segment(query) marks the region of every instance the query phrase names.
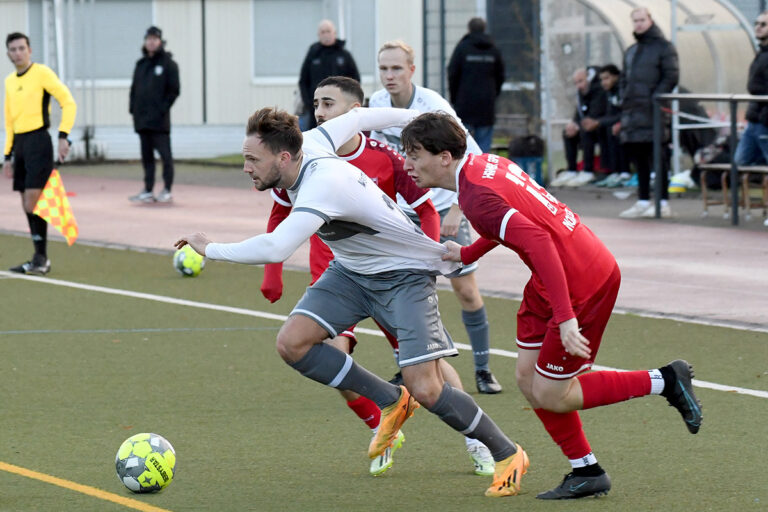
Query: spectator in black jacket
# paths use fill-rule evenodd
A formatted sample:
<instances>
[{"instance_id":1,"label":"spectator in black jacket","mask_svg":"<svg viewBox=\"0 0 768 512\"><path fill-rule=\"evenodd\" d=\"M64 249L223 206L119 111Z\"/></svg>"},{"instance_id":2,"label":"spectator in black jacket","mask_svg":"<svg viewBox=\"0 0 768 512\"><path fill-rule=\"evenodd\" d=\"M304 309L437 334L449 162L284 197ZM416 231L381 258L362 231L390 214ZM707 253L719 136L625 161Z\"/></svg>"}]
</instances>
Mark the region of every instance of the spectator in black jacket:
<instances>
[{"instance_id":1,"label":"spectator in black jacket","mask_svg":"<svg viewBox=\"0 0 768 512\"><path fill-rule=\"evenodd\" d=\"M679 75L678 56L675 47L665 39L660 29L655 25L647 8L639 7L632 10L631 15L636 43L628 48L624 56L624 67L620 82L620 87L622 98L622 113L619 127L621 140L628 160L636 166L638 181L638 201L631 207L620 214L621 218L655 217L655 207L650 201L650 178L653 156L653 95L670 92L678 85ZM663 169L655 171L657 178L662 180L661 217L670 217L671 213L668 201L668 184L669 150L664 143ZM669 132L665 130L665 140L669 140Z\"/></svg>"},{"instance_id":2,"label":"spectator in black jacket","mask_svg":"<svg viewBox=\"0 0 768 512\"><path fill-rule=\"evenodd\" d=\"M574 71L572 78L577 90L576 98L577 104L573 118L565 127L563 131L563 139L567 162L568 170L559 173L555 179L550 182L550 186L560 186L575 187L584 185L595 179L594 168L595 147L599 142L597 130L584 130L581 125L582 120L586 118L597 118L604 115L606 108L606 94L601 87L597 76L599 68L591 66ZM577 159L579 147L582 149L583 163L583 169L580 173L577 169Z\"/></svg>"},{"instance_id":3,"label":"spectator in black jacket","mask_svg":"<svg viewBox=\"0 0 768 512\"><path fill-rule=\"evenodd\" d=\"M746 114L747 125L742 135L736 150L736 162L740 165L765 164L768 160L768 103L750 102ZM747 88L748 92L753 95L768 95L768 11L764 11L757 18L755 25L755 36L761 45L751 64L749 70Z\"/></svg>"},{"instance_id":4,"label":"spectator in black jacket","mask_svg":"<svg viewBox=\"0 0 768 512\"><path fill-rule=\"evenodd\" d=\"M601 169L609 175L599 182L595 185L610 187L618 186L625 180L629 179L628 166L619 137L612 133L613 126L620 122L621 112L621 98L618 84L621 73L618 67L613 64L607 64L599 69L600 84L606 95L606 109L603 116L595 118L586 116L581 122L582 129L586 131L595 131L599 133L601 157Z\"/></svg>"},{"instance_id":5,"label":"spectator in black jacket","mask_svg":"<svg viewBox=\"0 0 768 512\"><path fill-rule=\"evenodd\" d=\"M486 23L482 18L476 17L470 20L468 24L469 33L460 40L453 52L448 67L448 76L450 100L459 116L484 153L490 153L495 117L495 102L504 81L504 67L501 54L490 36L485 34Z\"/></svg>"},{"instance_id":6,"label":"spectator in black jacket","mask_svg":"<svg viewBox=\"0 0 768 512\"><path fill-rule=\"evenodd\" d=\"M315 90L320 81L330 76L343 76L351 78L359 82L360 76L354 59L350 52L345 49L345 41L337 39L335 26L330 20L322 20L318 27L318 42L311 45L303 62L300 73L299 86L304 109L303 130L307 130L317 126L312 107Z\"/></svg>"},{"instance_id":7,"label":"spectator in black jacket","mask_svg":"<svg viewBox=\"0 0 768 512\"><path fill-rule=\"evenodd\" d=\"M170 53L165 51L161 30L154 26L147 28L142 49L144 56L136 63L130 91L130 105L129 110L133 117L134 127L140 138L142 160L144 171L144 189L138 194L129 199L138 202L170 202L174 171L170 140L170 109L179 95L180 87L178 67ZM164 188L156 198L153 194L155 178L155 149L159 153L163 163L163 172Z\"/></svg>"}]
</instances>

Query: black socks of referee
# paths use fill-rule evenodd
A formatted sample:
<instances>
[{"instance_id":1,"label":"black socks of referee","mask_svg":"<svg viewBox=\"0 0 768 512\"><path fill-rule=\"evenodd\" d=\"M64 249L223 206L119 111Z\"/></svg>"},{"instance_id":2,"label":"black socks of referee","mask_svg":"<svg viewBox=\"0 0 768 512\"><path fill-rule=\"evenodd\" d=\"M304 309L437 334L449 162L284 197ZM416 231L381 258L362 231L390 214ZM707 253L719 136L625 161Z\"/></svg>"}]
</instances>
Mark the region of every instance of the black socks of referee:
<instances>
[{"instance_id":1,"label":"black socks of referee","mask_svg":"<svg viewBox=\"0 0 768 512\"><path fill-rule=\"evenodd\" d=\"M26 213L26 214L35 251L35 255L39 255L44 258L47 258L47 228L48 224L44 219L33 213Z\"/></svg>"}]
</instances>

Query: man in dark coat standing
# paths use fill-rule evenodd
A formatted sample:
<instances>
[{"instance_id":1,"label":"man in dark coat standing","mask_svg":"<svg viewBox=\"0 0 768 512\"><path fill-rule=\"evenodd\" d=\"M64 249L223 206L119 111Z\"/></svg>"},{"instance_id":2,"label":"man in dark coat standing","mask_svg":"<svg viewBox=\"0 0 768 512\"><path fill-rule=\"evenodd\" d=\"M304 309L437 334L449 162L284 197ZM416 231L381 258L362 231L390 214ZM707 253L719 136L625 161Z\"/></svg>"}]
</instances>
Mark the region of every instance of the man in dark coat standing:
<instances>
[{"instance_id":1,"label":"man in dark coat standing","mask_svg":"<svg viewBox=\"0 0 768 512\"><path fill-rule=\"evenodd\" d=\"M302 65L300 73L299 85L305 113L311 114L304 120L308 126L302 126L302 130L308 130L317 126L313 111L313 101L315 89L322 80L330 76L343 76L351 78L359 82L360 76L355 62L350 52L345 49L345 41L337 39L335 25L329 20L322 20L318 27L318 42L312 44L309 49Z\"/></svg>"},{"instance_id":2,"label":"man in dark coat standing","mask_svg":"<svg viewBox=\"0 0 768 512\"><path fill-rule=\"evenodd\" d=\"M628 48L624 57L624 67L620 82L620 88L622 96L622 111L620 124L618 128L627 159L636 166L638 181L638 201L630 208L620 213L621 218L655 217L655 207L650 201L650 178L653 156L653 98L655 94L669 93L677 86L679 79L679 66L677 52L673 45L665 39L660 29L655 25L647 8L639 7L632 10L631 15L636 43ZM667 174L669 154L666 150L663 160L667 161L661 170L656 170L657 179L662 179L661 214L666 218L671 216L668 200L668 179ZM669 133L665 133L667 142Z\"/></svg>"},{"instance_id":3,"label":"man in dark coat standing","mask_svg":"<svg viewBox=\"0 0 768 512\"><path fill-rule=\"evenodd\" d=\"M165 51L161 30L154 26L147 28L142 49L144 55L136 64L130 91L130 112L133 116L134 128L140 137L142 161L144 172L144 188L139 194L130 197L130 201L143 202L170 202L174 173L174 169L170 141L170 110L180 91L178 67L170 53ZM164 189L156 198L152 192L155 180L155 149L160 154L163 164Z\"/></svg>"},{"instance_id":4,"label":"man in dark coat standing","mask_svg":"<svg viewBox=\"0 0 768 512\"><path fill-rule=\"evenodd\" d=\"M457 113L484 153L490 153L495 117L495 103L504 81L504 66L501 54L490 36L485 34L486 23L482 18L474 17L468 23L468 33L459 41L449 61L448 74L450 101Z\"/></svg>"}]
</instances>

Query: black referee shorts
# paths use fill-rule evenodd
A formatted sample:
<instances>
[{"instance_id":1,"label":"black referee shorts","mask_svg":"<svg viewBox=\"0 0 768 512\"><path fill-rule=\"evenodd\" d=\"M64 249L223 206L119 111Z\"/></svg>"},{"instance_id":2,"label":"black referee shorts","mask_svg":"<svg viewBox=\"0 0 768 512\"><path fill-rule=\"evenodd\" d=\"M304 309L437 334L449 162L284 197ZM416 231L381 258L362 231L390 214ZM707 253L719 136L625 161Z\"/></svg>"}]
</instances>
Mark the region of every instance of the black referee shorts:
<instances>
[{"instance_id":1,"label":"black referee shorts","mask_svg":"<svg viewBox=\"0 0 768 512\"><path fill-rule=\"evenodd\" d=\"M50 135L45 127L30 132L14 135L13 153L14 157L13 190L22 192L28 189L40 189L44 188L53 169L54 162L53 153L53 147Z\"/></svg>"}]
</instances>

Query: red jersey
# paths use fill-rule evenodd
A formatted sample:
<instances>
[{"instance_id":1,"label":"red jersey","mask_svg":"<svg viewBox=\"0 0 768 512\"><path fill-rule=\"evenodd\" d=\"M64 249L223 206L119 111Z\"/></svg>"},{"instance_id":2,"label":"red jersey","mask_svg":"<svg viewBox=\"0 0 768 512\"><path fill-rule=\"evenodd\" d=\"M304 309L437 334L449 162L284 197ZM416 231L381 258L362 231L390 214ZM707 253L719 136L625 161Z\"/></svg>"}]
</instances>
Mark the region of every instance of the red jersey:
<instances>
[{"instance_id":1,"label":"red jersey","mask_svg":"<svg viewBox=\"0 0 768 512\"><path fill-rule=\"evenodd\" d=\"M396 194L400 194L409 205L417 211L422 222L422 230L431 238L439 240L440 218L430 199L430 189L419 188L403 169L404 160L401 155L384 143L368 138L361 133L361 143L354 152L339 157L363 171L370 178L392 199L396 201ZM333 258L331 250L314 234L310 240L310 269L313 283L319 278ZM275 201L268 224L268 231L272 231L291 211L291 203L286 191L282 189L272 189L272 196Z\"/></svg>"},{"instance_id":2,"label":"red jersey","mask_svg":"<svg viewBox=\"0 0 768 512\"><path fill-rule=\"evenodd\" d=\"M572 305L581 304L593 295L608 278L616 266L614 257L603 244L564 203L560 202L511 161L493 154L469 155L460 164L457 179L459 205L474 228L486 241L479 240L471 246L462 249L462 260L473 261L499 243L515 251L532 272L531 281L536 292L551 304L555 323L560 323L574 317Z\"/></svg>"}]
</instances>

